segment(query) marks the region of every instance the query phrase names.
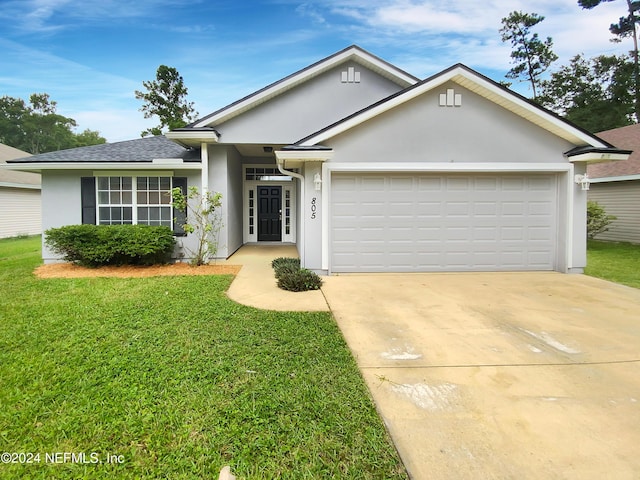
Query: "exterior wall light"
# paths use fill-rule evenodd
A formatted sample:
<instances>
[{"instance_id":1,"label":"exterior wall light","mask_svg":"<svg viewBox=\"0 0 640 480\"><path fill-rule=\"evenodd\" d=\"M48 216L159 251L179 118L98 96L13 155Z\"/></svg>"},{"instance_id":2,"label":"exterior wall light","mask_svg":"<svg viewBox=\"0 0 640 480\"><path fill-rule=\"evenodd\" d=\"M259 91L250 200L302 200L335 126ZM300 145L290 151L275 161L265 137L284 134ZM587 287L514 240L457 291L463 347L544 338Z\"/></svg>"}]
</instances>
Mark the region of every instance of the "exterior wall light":
<instances>
[{"instance_id":1,"label":"exterior wall light","mask_svg":"<svg viewBox=\"0 0 640 480\"><path fill-rule=\"evenodd\" d=\"M322 186L322 181L320 173L316 173L314 176L314 183L315 189L316 191L320 191Z\"/></svg>"},{"instance_id":2,"label":"exterior wall light","mask_svg":"<svg viewBox=\"0 0 640 480\"><path fill-rule=\"evenodd\" d=\"M587 174L576 174L575 177L575 183L581 185L581 189L584 191L589 190L590 186L590 180Z\"/></svg>"}]
</instances>

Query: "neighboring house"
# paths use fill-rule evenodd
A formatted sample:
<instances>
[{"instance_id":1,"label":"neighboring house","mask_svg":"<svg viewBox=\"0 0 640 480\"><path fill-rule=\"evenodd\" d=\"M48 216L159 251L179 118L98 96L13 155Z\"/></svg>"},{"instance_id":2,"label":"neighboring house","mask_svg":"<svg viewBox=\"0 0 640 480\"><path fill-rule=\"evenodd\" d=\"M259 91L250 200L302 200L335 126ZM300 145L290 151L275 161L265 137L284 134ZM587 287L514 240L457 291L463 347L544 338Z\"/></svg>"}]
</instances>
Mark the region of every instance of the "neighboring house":
<instances>
[{"instance_id":1,"label":"neighboring house","mask_svg":"<svg viewBox=\"0 0 640 480\"><path fill-rule=\"evenodd\" d=\"M640 243L640 125L636 124L598 133L598 136L617 147L634 151L626 162L608 162L599 164L589 165L588 172L591 182L588 199L595 201L605 208L606 213L617 217L609 227L609 230L597 236L596 239Z\"/></svg>"},{"instance_id":2,"label":"neighboring house","mask_svg":"<svg viewBox=\"0 0 640 480\"><path fill-rule=\"evenodd\" d=\"M12 237L22 235L33 235L41 233L41 180L39 174L0 169L0 238ZM8 160L29 156L30 154L21 150L0 143L0 165L4 165Z\"/></svg>"},{"instance_id":3,"label":"neighboring house","mask_svg":"<svg viewBox=\"0 0 640 480\"><path fill-rule=\"evenodd\" d=\"M172 211L162 194L172 187L189 185L223 194L222 223L218 255L225 259L246 243L292 243L297 246L303 266L324 273L359 272L475 271L554 270L561 272L581 272L586 263L586 194L576 182L575 175L586 173L587 163L603 157L625 161L630 152L618 149L459 63L423 81L353 45L163 137L148 138L44 154L14 162L12 168L42 172L45 228L82 223L150 223L172 225ZM45 246L42 253L46 262L57 260ZM180 239L187 246L194 241L188 236Z\"/></svg>"}]
</instances>

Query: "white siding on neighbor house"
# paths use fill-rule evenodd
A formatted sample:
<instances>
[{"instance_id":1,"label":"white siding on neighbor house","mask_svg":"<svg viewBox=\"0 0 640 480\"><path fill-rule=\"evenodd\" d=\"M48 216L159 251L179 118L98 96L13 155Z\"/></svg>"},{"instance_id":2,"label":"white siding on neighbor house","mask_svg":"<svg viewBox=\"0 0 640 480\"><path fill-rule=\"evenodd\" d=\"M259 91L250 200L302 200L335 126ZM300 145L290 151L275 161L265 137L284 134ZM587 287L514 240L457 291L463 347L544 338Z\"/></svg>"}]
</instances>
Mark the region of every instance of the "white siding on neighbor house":
<instances>
[{"instance_id":1,"label":"white siding on neighbor house","mask_svg":"<svg viewBox=\"0 0 640 480\"><path fill-rule=\"evenodd\" d=\"M605 208L606 213L618 217L609 227L608 231L598 235L596 239L601 240L640 243L640 179L639 180L625 181L591 183L587 199L597 202Z\"/></svg>"},{"instance_id":2,"label":"white siding on neighbor house","mask_svg":"<svg viewBox=\"0 0 640 480\"><path fill-rule=\"evenodd\" d=\"M41 233L41 193L39 189L28 189L20 188L0 187L0 205L2 205L0 212L0 238L4 238L22 235L35 235Z\"/></svg>"}]
</instances>

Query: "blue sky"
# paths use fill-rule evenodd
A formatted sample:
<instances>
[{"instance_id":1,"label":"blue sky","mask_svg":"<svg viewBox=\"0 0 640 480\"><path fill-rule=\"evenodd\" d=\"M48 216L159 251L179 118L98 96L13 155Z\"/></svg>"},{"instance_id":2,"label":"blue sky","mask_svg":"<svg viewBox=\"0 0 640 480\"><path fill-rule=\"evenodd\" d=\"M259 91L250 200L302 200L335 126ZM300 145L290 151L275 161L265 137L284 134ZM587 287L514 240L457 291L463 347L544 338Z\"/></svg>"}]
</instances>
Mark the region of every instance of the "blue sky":
<instances>
[{"instance_id":1,"label":"blue sky","mask_svg":"<svg viewBox=\"0 0 640 480\"><path fill-rule=\"evenodd\" d=\"M580 9L576 0L521 1L517 0L313 0L0 0L0 94L27 99L31 93L48 93L58 104L58 112L77 120L80 132L87 128L97 130L111 142L137 138L142 130L157 124L156 119L144 120L133 91L142 88L142 81L154 79L157 67L162 64L177 68L201 117L354 43L420 78L430 76L460 61L499 82L510 67L510 46L499 41L500 20L515 9L546 16L536 30L542 36L552 36L555 51L560 57L556 69L580 52L588 57L630 51L631 42L611 43L608 26L625 14L626 2L619 0L603 4L590 11ZM514 89L528 96L527 84L514 84Z\"/></svg>"}]
</instances>

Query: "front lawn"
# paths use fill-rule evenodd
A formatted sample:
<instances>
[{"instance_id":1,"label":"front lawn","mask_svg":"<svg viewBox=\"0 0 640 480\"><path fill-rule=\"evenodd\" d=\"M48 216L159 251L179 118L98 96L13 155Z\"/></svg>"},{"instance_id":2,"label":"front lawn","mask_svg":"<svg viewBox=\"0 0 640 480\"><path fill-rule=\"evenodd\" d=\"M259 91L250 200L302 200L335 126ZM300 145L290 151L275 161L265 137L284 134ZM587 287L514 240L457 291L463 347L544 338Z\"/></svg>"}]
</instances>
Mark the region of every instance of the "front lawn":
<instances>
[{"instance_id":1,"label":"front lawn","mask_svg":"<svg viewBox=\"0 0 640 480\"><path fill-rule=\"evenodd\" d=\"M640 288L640 245L636 244L607 242L591 240L588 243L587 257L588 259L585 273L592 276L637 288Z\"/></svg>"},{"instance_id":2,"label":"front lawn","mask_svg":"<svg viewBox=\"0 0 640 480\"><path fill-rule=\"evenodd\" d=\"M258 310L233 303L224 295L232 276L192 276L127 279L100 278L40 280L31 274L40 261L40 238L0 240L0 452L16 452L12 459L32 463L0 463L0 479L127 478L215 479L223 465L230 465L237 479L406 478L406 474L380 420L349 351L331 315L324 313L284 313Z\"/></svg>"}]
</instances>

